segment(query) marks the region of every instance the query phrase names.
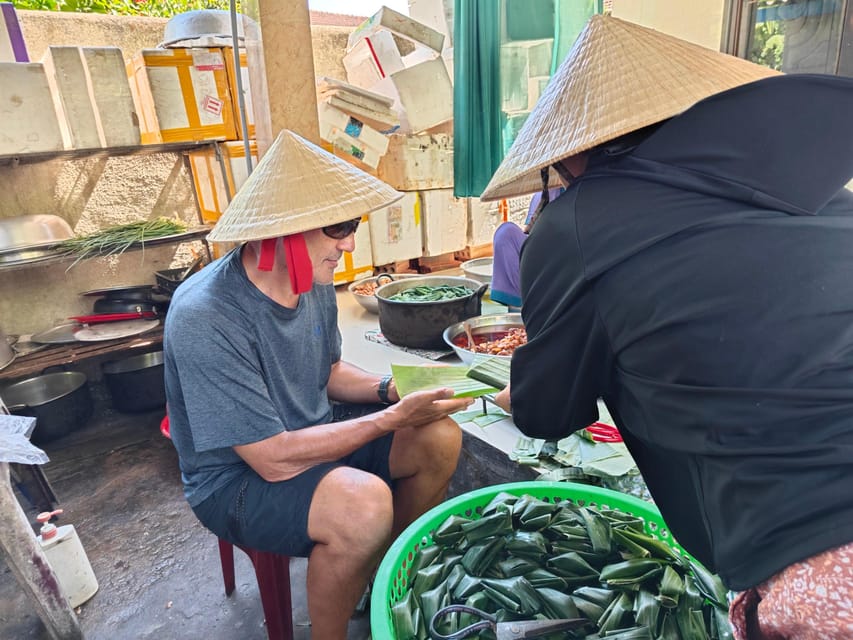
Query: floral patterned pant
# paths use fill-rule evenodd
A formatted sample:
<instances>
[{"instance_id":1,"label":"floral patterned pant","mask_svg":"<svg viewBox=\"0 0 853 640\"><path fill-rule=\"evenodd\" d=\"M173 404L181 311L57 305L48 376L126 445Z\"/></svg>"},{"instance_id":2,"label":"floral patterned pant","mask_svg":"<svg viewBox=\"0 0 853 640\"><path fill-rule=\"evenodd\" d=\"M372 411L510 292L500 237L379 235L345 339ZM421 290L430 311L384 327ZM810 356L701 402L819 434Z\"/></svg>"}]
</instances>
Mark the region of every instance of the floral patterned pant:
<instances>
[{"instance_id":1,"label":"floral patterned pant","mask_svg":"<svg viewBox=\"0 0 853 640\"><path fill-rule=\"evenodd\" d=\"M758 586L739 593L731 604L729 615L736 640L839 640L853 638L853 543L849 543L791 565Z\"/></svg>"}]
</instances>

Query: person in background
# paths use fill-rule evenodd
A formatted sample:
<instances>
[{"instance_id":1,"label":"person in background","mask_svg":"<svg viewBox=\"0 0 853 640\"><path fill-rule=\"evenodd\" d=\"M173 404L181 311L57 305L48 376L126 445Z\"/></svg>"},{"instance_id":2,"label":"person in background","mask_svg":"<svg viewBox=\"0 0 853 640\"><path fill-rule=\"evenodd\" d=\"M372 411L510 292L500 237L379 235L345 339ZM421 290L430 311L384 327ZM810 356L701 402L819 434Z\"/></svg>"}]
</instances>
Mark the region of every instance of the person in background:
<instances>
[{"instance_id":1,"label":"person in background","mask_svg":"<svg viewBox=\"0 0 853 640\"><path fill-rule=\"evenodd\" d=\"M461 431L449 415L470 405L470 399L453 399L450 388L411 394L401 400L391 377L375 375L342 361L333 274L343 252L354 250L354 235L363 214L401 198L392 188L286 130L269 149L208 237L243 244L187 280L173 296L165 326L165 375L171 436L178 453L186 499L203 525L224 540L259 550L309 558L307 576L308 605L314 639L345 639L348 621L390 541L419 515L443 500L461 448Z\"/></svg>"},{"instance_id":2,"label":"person in background","mask_svg":"<svg viewBox=\"0 0 853 640\"><path fill-rule=\"evenodd\" d=\"M675 539L736 593L729 612L736 639L838 640L853 637L853 282L853 194L843 187L853 175L853 78L801 74L790 76L607 16L595 16L586 26L481 197L486 200L520 195L539 179L545 189L558 176L568 190L543 212L521 251L522 313L529 341L513 353L510 385L495 398L525 435L557 440L597 419L597 399L602 397Z\"/></svg>"},{"instance_id":3,"label":"person in background","mask_svg":"<svg viewBox=\"0 0 853 640\"><path fill-rule=\"evenodd\" d=\"M517 311L521 306L519 258L522 246L540 212L550 202L556 199L564 190L561 186L548 190L548 202L543 202L542 192L534 194L531 199L523 230L514 222L504 222L497 228L493 237L493 271L491 285L490 298L494 301L508 306L511 311Z\"/></svg>"}]
</instances>

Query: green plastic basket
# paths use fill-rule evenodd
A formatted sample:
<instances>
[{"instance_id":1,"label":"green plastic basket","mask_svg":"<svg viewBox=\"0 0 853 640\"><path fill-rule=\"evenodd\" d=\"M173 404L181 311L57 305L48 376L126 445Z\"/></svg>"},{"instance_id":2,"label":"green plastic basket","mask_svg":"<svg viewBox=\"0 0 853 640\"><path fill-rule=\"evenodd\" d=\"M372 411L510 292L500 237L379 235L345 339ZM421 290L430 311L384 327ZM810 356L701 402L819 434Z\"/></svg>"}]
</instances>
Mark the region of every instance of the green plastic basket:
<instances>
[{"instance_id":1,"label":"green plastic basket","mask_svg":"<svg viewBox=\"0 0 853 640\"><path fill-rule=\"evenodd\" d=\"M644 521L646 533L664 542L681 553L687 555L670 534L664 520L655 506L632 496L593 486L567 482L529 481L494 485L463 494L438 505L424 514L403 531L386 553L379 567L372 591L370 620L372 640L394 640L395 633L390 612L392 606L404 597L409 587L409 571L418 549L433 544L432 534L450 515L458 515L475 519L480 517L482 509L500 492L521 496L525 494L540 499L557 502L568 500L579 505L618 510L640 518Z\"/></svg>"}]
</instances>

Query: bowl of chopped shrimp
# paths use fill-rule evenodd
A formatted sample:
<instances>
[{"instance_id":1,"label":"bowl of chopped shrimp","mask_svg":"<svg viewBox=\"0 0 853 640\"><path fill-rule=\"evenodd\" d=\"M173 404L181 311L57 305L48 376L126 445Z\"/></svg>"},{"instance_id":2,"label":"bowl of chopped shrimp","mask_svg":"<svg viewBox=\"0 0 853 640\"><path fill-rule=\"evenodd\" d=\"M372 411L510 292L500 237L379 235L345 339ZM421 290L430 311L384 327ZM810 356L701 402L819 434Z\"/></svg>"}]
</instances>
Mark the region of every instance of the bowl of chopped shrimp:
<instances>
[{"instance_id":1,"label":"bowl of chopped shrimp","mask_svg":"<svg viewBox=\"0 0 853 640\"><path fill-rule=\"evenodd\" d=\"M507 313L504 314L480 315L454 324L445 329L443 336L445 342L459 357L466 364L470 364L478 353L510 359L516 347L526 343L527 337L520 313Z\"/></svg>"},{"instance_id":2,"label":"bowl of chopped shrimp","mask_svg":"<svg viewBox=\"0 0 853 640\"><path fill-rule=\"evenodd\" d=\"M367 311L374 314L379 314L378 301L374 293L378 287L389 282L401 279L417 277L422 277L422 274L393 274L383 273L378 275L359 279L348 285L348 290L358 303Z\"/></svg>"}]
</instances>

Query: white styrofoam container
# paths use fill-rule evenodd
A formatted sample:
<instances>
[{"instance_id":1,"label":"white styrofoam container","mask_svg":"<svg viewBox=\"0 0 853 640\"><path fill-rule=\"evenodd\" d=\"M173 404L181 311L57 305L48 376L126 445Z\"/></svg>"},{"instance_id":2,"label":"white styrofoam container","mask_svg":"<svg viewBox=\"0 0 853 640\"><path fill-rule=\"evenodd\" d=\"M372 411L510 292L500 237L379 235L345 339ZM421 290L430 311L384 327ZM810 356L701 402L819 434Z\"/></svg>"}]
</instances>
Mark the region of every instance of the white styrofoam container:
<instances>
[{"instance_id":1,"label":"white styrofoam container","mask_svg":"<svg viewBox=\"0 0 853 640\"><path fill-rule=\"evenodd\" d=\"M446 36L443 45L445 50L453 45L452 37L454 14L454 0L409 0L409 16L413 19L436 30Z\"/></svg>"},{"instance_id":2,"label":"white styrofoam container","mask_svg":"<svg viewBox=\"0 0 853 640\"><path fill-rule=\"evenodd\" d=\"M0 62L30 62L25 42L14 5L10 2L0 2Z\"/></svg>"},{"instance_id":3,"label":"white styrofoam container","mask_svg":"<svg viewBox=\"0 0 853 640\"><path fill-rule=\"evenodd\" d=\"M379 151L366 144L361 140L353 137L348 134L342 129L335 127L328 127L325 131L326 137L323 138L332 145L335 151L343 152L345 159L354 158L371 169L376 169L381 157ZM338 152L334 155L340 155Z\"/></svg>"},{"instance_id":4,"label":"white styrofoam container","mask_svg":"<svg viewBox=\"0 0 853 640\"><path fill-rule=\"evenodd\" d=\"M169 49L144 49L137 53L127 65L131 86L139 109L141 136L143 144L203 140L237 140L235 119L223 50L218 48Z\"/></svg>"},{"instance_id":5,"label":"white styrofoam container","mask_svg":"<svg viewBox=\"0 0 853 640\"><path fill-rule=\"evenodd\" d=\"M107 147L140 145L140 133L139 120L131 92L122 52L118 47L81 47L81 54L86 65L89 87L102 145Z\"/></svg>"},{"instance_id":6,"label":"white styrofoam container","mask_svg":"<svg viewBox=\"0 0 853 640\"><path fill-rule=\"evenodd\" d=\"M5 154L58 151L63 149L63 140L44 65L40 63L0 62L0 154Z\"/></svg>"},{"instance_id":7,"label":"white styrofoam container","mask_svg":"<svg viewBox=\"0 0 853 640\"><path fill-rule=\"evenodd\" d=\"M405 68L403 60L391 33L383 30L357 41L354 46L345 53L342 59L349 83L369 90L386 77Z\"/></svg>"},{"instance_id":8,"label":"white styrofoam container","mask_svg":"<svg viewBox=\"0 0 853 640\"><path fill-rule=\"evenodd\" d=\"M325 102L318 103L318 111L320 135L323 139L332 142L330 137L332 129L340 129L352 137L357 139L376 150L381 155L386 153L389 145L388 137L357 119Z\"/></svg>"},{"instance_id":9,"label":"white styrofoam container","mask_svg":"<svg viewBox=\"0 0 853 640\"><path fill-rule=\"evenodd\" d=\"M243 140L223 142L220 146L220 151L224 161L225 176L214 150L209 148L187 153L202 220L209 224L215 223L221 216L230 201L249 176L249 172L245 157L245 146ZM255 141L250 141L250 152L253 167L258 165L257 146Z\"/></svg>"},{"instance_id":10,"label":"white styrofoam container","mask_svg":"<svg viewBox=\"0 0 853 640\"><path fill-rule=\"evenodd\" d=\"M335 285L351 282L361 277L372 275L373 271L373 257L371 245L371 230L365 214L355 234L355 249L351 252L344 252L333 275Z\"/></svg>"},{"instance_id":11,"label":"white styrofoam container","mask_svg":"<svg viewBox=\"0 0 853 640\"><path fill-rule=\"evenodd\" d=\"M370 239L374 265L382 265L422 257L422 229L421 204L418 192L411 191L405 193L402 199L382 209L369 213Z\"/></svg>"},{"instance_id":12,"label":"white styrofoam container","mask_svg":"<svg viewBox=\"0 0 853 640\"><path fill-rule=\"evenodd\" d=\"M485 202L477 198L468 198L468 214L467 245L474 247L492 243L495 231L503 223L506 210L506 200Z\"/></svg>"},{"instance_id":13,"label":"white styrofoam container","mask_svg":"<svg viewBox=\"0 0 853 640\"><path fill-rule=\"evenodd\" d=\"M439 53L443 49L445 38L443 33L421 22L387 7L383 6L377 13L363 22L349 34L347 49L352 49L362 39L382 32L386 30L417 44L425 46Z\"/></svg>"},{"instance_id":14,"label":"white styrofoam container","mask_svg":"<svg viewBox=\"0 0 853 640\"><path fill-rule=\"evenodd\" d=\"M453 119L453 86L443 58L439 57L390 74L390 78L400 108L401 130L407 133L418 133Z\"/></svg>"},{"instance_id":15,"label":"white styrofoam container","mask_svg":"<svg viewBox=\"0 0 853 640\"><path fill-rule=\"evenodd\" d=\"M416 135L394 134L388 135L389 143L388 151L382 158L377 168L377 176L396 189L403 191L412 191L426 189L453 188L453 136L441 133Z\"/></svg>"},{"instance_id":16,"label":"white styrofoam container","mask_svg":"<svg viewBox=\"0 0 853 640\"><path fill-rule=\"evenodd\" d=\"M435 190L420 191L423 223L423 255L429 257L463 250L468 246L467 239L468 215L468 203L466 198L454 198L452 189L439 189Z\"/></svg>"},{"instance_id":17,"label":"white styrofoam container","mask_svg":"<svg viewBox=\"0 0 853 640\"><path fill-rule=\"evenodd\" d=\"M98 148L104 146L99 131L93 103L89 90L90 84L87 78L86 66L78 46L55 46L51 45L42 59L58 116L59 125L63 140L63 144L66 149L77 149Z\"/></svg>"}]
</instances>

